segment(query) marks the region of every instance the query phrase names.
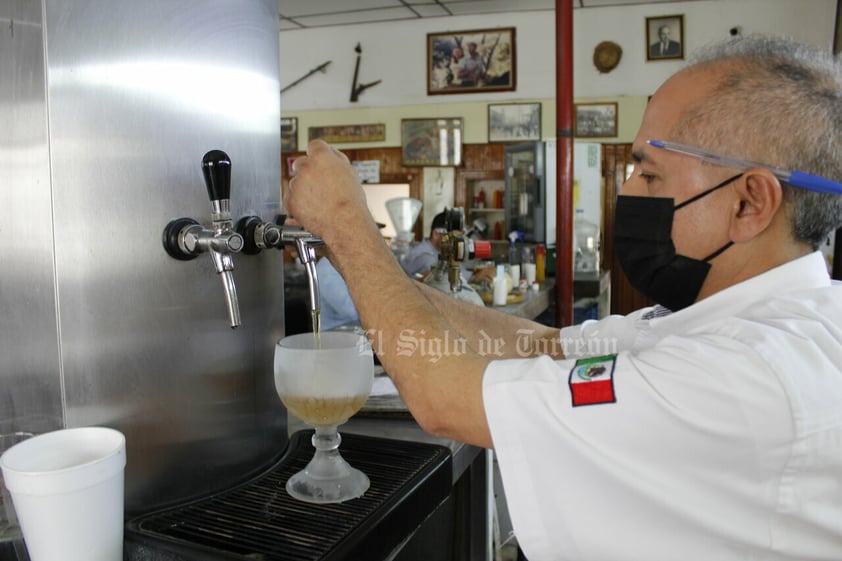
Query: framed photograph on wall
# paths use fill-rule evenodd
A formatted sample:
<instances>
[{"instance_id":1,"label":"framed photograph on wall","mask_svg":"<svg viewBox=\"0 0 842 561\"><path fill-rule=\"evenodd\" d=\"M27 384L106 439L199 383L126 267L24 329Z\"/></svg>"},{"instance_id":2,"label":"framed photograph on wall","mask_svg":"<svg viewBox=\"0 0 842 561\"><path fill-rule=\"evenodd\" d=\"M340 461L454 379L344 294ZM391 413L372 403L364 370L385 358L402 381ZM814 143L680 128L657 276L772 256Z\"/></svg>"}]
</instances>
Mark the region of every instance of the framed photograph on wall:
<instances>
[{"instance_id":1,"label":"framed photograph on wall","mask_svg":"<svg viewBox=\"0 0 842 561\"><path fill-rule=\"evenodd\" d=\"M484 92L489 91L514 91L516 83L515 27L508 28L486 29L427 34L427 73L428 95Z\"/></svg>"},{"instance_id":2,"label":"framed photograph on wall","mask_svg":"<svg viewBox=\"0 0 842 561\"><path fill-rule=\"evenodd\" d=\"M488 104L488 142L506 142L537 141L541 140L541 102L533 103Z\"/></svg>"},{"instance_id":3,"label":"framed photograph on wall","mask_svg":"<svg viewBox=\"0 0 842 561\"><path fill-rule=\"evenodd\" d=\"M298 149L297 137L298 129L298 119L295 117L281 117L281 152L296 152Z\"/></svg>"},{"instance_id":4,"label":"framed photograph on wall","mask_svg":"<svg viewBox=\"0 0 842 561\"><path fill-rule=\"evenodd\" d=\"M684 59L684 15L671 15L669 16L646 17L647 61Z\"/></svg>"},{"instance_id":5,"label":"framed photograph on wall","mask_svg":"<svg viewBox=\"0 0 842 561\"><path fill-rule=\"evenodd\" d=\"M574 137L592 138L613 137L618 136L617 127L617 109L618 105L615 101L605 103L583 103L574 105Z\"/></svg>"},{"instance_id":6,"label":"framed photograph on wall","mask_svg":"<svg viewBox=\"0 0 842 561\"><path fill-rule=\"evenodd\" d=\"M322 139L329 143L346 143L365 142L384 141L386 138L386 124L360 124L358 125L324 126L308 128L308 140Z\"/></svg>"},{"instance_id":7,"label":"framed photograph on wall","mask_svg":"<svg viewBox=\"0 0 842 561\"><path fill-rule=\"evenodd\" d=\"M430 119L401 119L401 126L402 166L409 167L456 166L461 165L462 156L463 118L432 118Z\"/></svg>"}]
</instances>

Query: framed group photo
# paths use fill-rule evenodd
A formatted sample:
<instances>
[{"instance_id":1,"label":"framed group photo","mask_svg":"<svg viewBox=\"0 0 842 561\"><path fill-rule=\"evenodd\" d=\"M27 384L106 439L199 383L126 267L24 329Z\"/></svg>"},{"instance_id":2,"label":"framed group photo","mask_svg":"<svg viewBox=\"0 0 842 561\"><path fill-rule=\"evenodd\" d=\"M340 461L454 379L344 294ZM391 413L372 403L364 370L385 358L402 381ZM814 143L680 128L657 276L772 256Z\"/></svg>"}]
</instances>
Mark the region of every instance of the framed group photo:
<instances>
[{"instance_id":1,"label":"framed group photo","mask_svg":"<svg viewBox=\"0 0 842 561\"><path fill-rule=\"evenodd\" d=\"M483 92L488 91L515 91L516 80L515 27L505 28L485 29L427 34L427 73L428 95Z\"/></svg>"},{"instance_id":2,"label":"framed group photo","mask_svg":"<svg viewBox=\"0 0 842 561\"><path fill-rule=\"evenodd\" d=\"M615 101L605 103L583 103L574 105L574 137L592 138L613 137L618 136L617 125L617 109L618 105Z\"/></svg>"},{"instance_id":3,"label":"framed group photo","mask_svg":"<svg viewBox=\"0 0 842 561\"><path fill-rule=\"evenodd\" d=\"M463 122L461 118L433 118L429 119L402 119L401 126L402 165L408 167L460 166L462 162L462 152Z\"/></svg>"},{"instance_id":4,"label":"framed group photo","mask_svg":"<svg viewBox=\"0 0 842 561\"><path fill-rule=\"evenodd\" d=\"M646 17L647 61L684 59L684 15L671 15L669 16Z\"/></svg>"},{"instance_id":5,"label":"framed group photo","mask_svg":"<svg viewBox=\"0 0 842 561\"><path fill-rule=\"evenodd\" d=\"M541 137L541 102L522 103L488 104L488 142L506 142L539 141Z\"/></svg>"}]
</instances>

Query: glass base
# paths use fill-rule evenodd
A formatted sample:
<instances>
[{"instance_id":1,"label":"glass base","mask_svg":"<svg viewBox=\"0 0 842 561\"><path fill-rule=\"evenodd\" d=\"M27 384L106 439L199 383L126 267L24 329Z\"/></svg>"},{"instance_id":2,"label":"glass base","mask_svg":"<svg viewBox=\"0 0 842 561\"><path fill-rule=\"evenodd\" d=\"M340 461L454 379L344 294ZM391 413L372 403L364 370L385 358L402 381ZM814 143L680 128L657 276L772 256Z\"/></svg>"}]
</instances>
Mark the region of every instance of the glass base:
<instances>
[{"instance_id":1,"label":"glass base","mask_svg":"<svg viewBox=\"0 0 842 561\"><path fill-rule=\"evenodd\" d=\"M370 485L370 480L365 474L349 465L339 454L338 447L341 440L337 432L323 431L317 429L311 440L317 451L305 469L291 476L286 485L287 492L296 499L313 503L337 503L360 497L367 491Z\"/></svg>"},{"instance_id":2,"label":"glass base","mask_svg":"<svg viewBox=\"0 0 842 561\"><path fill-rule=\"evenodd\" d=\"M295 498L306 502L317 503L339 503L362 496L369 488L370 482L367 476L358 470L348 466L348 473L342 477L332 477L328 479L319 479L310 475L306 469L291 477L288 481L286 487L288 493Z\"/></svg>"}]
</instances>

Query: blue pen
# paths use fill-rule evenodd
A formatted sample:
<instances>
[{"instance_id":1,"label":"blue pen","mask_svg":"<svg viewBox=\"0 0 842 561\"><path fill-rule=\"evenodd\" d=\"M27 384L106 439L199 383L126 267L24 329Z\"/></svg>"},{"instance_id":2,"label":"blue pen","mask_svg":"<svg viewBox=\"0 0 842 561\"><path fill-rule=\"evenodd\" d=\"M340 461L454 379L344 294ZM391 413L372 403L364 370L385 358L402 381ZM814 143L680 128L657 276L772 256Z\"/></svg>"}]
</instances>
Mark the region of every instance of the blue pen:
<instances>
[{"instance_id":1,"label":"blue pen","mask_svg":"<svg viewBox=\"0 0 842 561\"><path fill-rule=\"evenodd\" d=\"M743 159L732 157L669 141L653 140L647 140L647 144L657 148L694 157L706 162L743 171L752 168L763 168L769 170L780 180L790 185L801 188L824 193L842 195L842 184L825 178L798 171L791 171Z\"/></svg>"}]
</instances>

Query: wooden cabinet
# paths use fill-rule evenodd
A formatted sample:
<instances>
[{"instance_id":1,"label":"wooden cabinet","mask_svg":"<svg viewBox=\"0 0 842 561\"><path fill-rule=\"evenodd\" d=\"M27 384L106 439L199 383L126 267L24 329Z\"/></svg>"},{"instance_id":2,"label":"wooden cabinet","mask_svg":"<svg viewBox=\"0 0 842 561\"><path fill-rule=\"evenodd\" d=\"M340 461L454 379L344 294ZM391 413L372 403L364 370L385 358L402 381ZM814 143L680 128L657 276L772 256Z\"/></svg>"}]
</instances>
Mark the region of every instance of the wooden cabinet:
<instances>
[{"instance_id":1,"label":"wooden cabinet","mask_svg":"<svg viewBox=\"0 0 842 561\"><path fill-rule=\"evenodd\" d=\"M465 208L466 220L466 227L470 227L476 220L480 220L488 226L484 237L490 240L498 239L500 243L494 243L494 255L506 253L505 236L505 221L503 201L495 202L495 193L499 190L501 199L505 188L504 171L504 144L469 144L463 146L463 166L456 169L454 206ZM482 190L485 194L485 201L482 209L477 206L477 196ZM499 225L497 237L495 235L495 225Z\"/></svg>"},{"instance_id":2,"label":"wooden cabinet","mask_svg":"<svg viewBox=\"0 0 842 561\"><path fill-rule=\"evenodd\" d=\"M503 209L487 209L478 212L469 211L474 193L481 189L486 190L486 208L493 204L494 190L503 188L504 168L504 144L464 144L463 149L463 165L456 168L455 179L454 206L465 208L468 226L477 218L483 217L489 224L489 237L493 235L493 227L497 220L503 221ZM380 169L381 183L409 183L411 197L424 201L422 177L423 167L403 167L401 147L380 147L382 148L341 149L350 161L380 160ZM282 154L282 189L285 190L289 180L289 161L304 154L302 152ZM424 221L423 212L416 223L415 232L416 240L421 240L429 233L421 231Z\"/></svg>"},{"instance_id":3,"label":"wooden cabinet","mask_svg":"<svg viewBox=\"0 0 842 561\"><path fill-rule=\"evenodd\" d=\"M407 183L410 187L409 196L423 201L422 168L414 167L403 167L402 161L401 147L384 147L382 148L350 149L343 149L342 152L352 161L359 161L378 160L380 164L380 182L384 184ZM302 152L283 154L282 161L282 190L286 190L289 180L289 161L305 154ZM423 213L416 222L414 232L416 240L421 240L426 234L422 232L423 218Z\"/></svg>"},{"instance_id":4,"label":"wooden cabinet","mask_svg":"<svg viewBox=\"0 0 842 561\"><path fill-rule=\"evenodd\" d=\"M461 170L457 175L455 206L464 208L465 212L466 228L473 226L484 226L484 239L505 241L505 221L503 197L505 184L503 170Z\"/></svg>"}]
</instances>

